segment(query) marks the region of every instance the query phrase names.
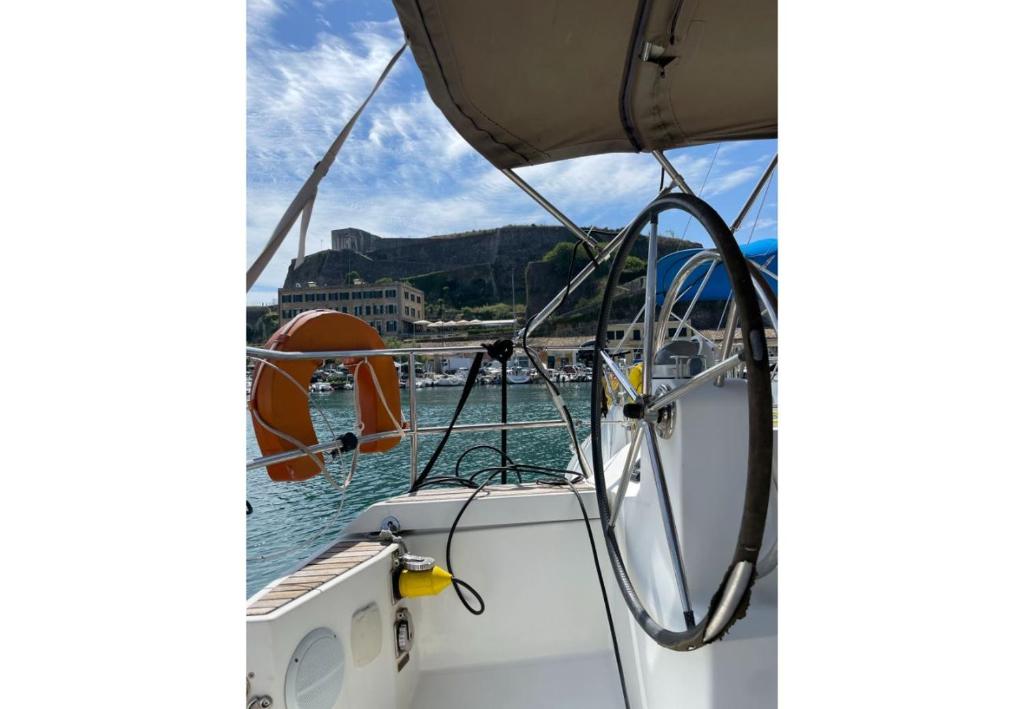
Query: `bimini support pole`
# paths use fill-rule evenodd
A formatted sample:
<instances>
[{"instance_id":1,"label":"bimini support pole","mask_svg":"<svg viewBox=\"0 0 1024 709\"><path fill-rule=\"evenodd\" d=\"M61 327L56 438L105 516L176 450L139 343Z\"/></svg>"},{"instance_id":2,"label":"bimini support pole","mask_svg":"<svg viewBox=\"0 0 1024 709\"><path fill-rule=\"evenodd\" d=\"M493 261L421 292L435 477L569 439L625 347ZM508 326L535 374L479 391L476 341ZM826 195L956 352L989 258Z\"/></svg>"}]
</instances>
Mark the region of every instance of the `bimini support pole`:
<instances>
[{"instance_id":1,"label":"bimini support pole","mask_svg":"<svg viewBox=\"0 0 1024 709\"><path fill-rule=\"evenodd\" d=\"M686 182L683 177L674 167L671 163L660 150L653 150L652 154L672 180L679 188L683 193L692 195L695 194Z\"/></svg>"},{"instance_id":2,"label":"bimini support pole","mask_svg":"<svg viewBox=\"0 0 1024 709\"><path fill-rule=\"evenodd\" d=\"M552 204L511 169L502 169L501 172L561 223L579 240L593 249L600 250L600 245Z\"/></svg>"},{"instance_id":3,"label":"bimini support pole","mask_svg":"<svg viewBox=\"0 0 1024 709\"><path fill-rule=\"evenodd\" d=\"M734 234L742 224L751 207L763 190L776 167L778 162L778 154L776 153L764 171L729 228ZM726 360L731 354L736 323L735 303L730 303L726 318L726 327L723 339L723 345L719 362ZM661 151L656 150L651 153L679 188L684 192L693 194L680 173L674 167ZM723 374L716 379L715 386L722 387L725 378Z\"/></svg>"},{"instance_id":4,"label":"bimini support pole","mask_svg":"<svg viewBox=\"0 0 1024 709\"><path fill-rule=\"evenodd\" d=\"M527 327L522 328L516 335L517 340L522 338L524 332L528 337L554 311L565 296L578 288L597 268L615 254L633 223L631 222L616 234L596 255L593 260L591 260L573 277L568 285L561 288L546 306L539 311L529 322ZM662 197L671 191L672 186L668 185L656 195L656 199Z\"/></svg>"},{"instance_id":5,"label":"bimini support pole","mask_svg":"<svg viewBox=\"0 0 1024 709\"><path fill-rule=\"evenodd\" d=\"M753 204L767 183L778 162L778 154L776 153L761 176L730 227L734 234L739 228ZM682 176L660 150L655 150L651 153L683 193L694 194Z\"/></svg>"},{"instance_id":6,"label":"bimini support pole","mask_svg":"<svg viewBox=\"0 0 1024 709\"><path fill-rule=\"evenodd\" d=\"M730 228L733 233L738 230L756 199L764 188L777 165L778 159L778 154L776 153L758 181L753 190L734 220Z\"/></svg>"},{"instance_id":7,"label":"bimini support pole","mask_svg":"<svg viewBox=\"0 0 1024 709\"><path fill-rule=\"evenodd\" d=\"M312 173L302 186L278 223L264 248L246 271L246 292L251 289L279 248L301 214L300 240L296 266L300 265L305 255L305 238L319 183L326 175L358 119L406 48L407 43L403 43L388 63L367 97L343 128L323 157L315 166Z\"/></svg>"}]
</instances>

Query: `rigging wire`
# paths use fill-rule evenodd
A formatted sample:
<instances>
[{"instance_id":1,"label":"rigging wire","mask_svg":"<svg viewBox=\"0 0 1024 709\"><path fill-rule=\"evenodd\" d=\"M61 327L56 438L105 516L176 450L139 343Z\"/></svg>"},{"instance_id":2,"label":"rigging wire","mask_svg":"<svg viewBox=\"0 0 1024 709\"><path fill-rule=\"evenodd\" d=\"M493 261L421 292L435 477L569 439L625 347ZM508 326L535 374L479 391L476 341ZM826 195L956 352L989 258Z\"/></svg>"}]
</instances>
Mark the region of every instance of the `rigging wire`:
<instances>
[{"instance_id":1,"label":"rigging wire","mask_svg":"<svg viewBox=\"0 0 1024 709\"><path fill-rule=\"evenodd\" d=\"M775 176L775 171L773 171L763 190L759 207L746 241L746 245L750 243L753 236L759 220L761 212L770 189L771 183Z\"/></svg>"},{"instance_id":2,"label":"rigging wire","mask_svg":"<svg viewBox=\"0 0 1024 709\"><path fill-rule=\"evenodd\" d=\"M701 197L708 180L710 174L717 159L717 155L722 144L720 141L716 146L716 147L713 157L705 174L703 180L699 189L696 196ZM690 215L685 226L681 239L685 238L693 218L692 215Z\"/></svg>"}]
</instances>

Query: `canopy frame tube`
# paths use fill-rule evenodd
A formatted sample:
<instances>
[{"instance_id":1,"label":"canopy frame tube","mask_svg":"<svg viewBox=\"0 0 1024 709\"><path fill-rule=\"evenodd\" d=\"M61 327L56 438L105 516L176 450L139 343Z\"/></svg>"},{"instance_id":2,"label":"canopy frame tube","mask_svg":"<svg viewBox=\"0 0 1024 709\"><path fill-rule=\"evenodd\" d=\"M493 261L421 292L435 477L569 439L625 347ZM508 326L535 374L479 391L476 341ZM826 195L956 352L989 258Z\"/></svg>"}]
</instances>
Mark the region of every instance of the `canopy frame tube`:
<instances>
[{"instance_id":1,"label":"canopy frame tube","mask_svg":"<svg viewBox=\"0 0 1024 709\"><path fill-rule=\"evenodd\" d=\"M501 172L563 225L581 242L594 249L600 250L600 245L556 207L511 169L502 169Z\"/></svg>"},{"instance_id":2,"label":"canopy frame tube","mask_svg":"<svg viewBox=\"0 0 1024 709\"><path fill-rule=\"evenodd\" d=\"M528 336L552 314L566 296L575 290L602 264L615 254L636 218L620 230L571 280L568 285L563 287L527 324L516 333L515 340L521 340L524 335ZM662 197L674 188L671 184L664 188L656 195L655 199Z\"/></svg>"}]
</instances>

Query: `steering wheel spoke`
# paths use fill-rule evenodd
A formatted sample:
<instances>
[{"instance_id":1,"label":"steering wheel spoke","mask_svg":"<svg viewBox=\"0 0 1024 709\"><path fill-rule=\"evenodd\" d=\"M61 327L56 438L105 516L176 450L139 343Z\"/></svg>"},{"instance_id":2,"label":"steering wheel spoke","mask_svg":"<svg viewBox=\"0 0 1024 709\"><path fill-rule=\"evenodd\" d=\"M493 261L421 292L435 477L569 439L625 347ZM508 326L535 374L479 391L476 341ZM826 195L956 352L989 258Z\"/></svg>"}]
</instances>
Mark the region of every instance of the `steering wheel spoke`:
<instances>
[{"instance_id":1,"label":"steering wheel spoke","mask_svg":"<svg viewBox=\"0 0 1024 709\"><path fill-rule=\"evenodd\" d=\"M591 392L591 441L597 503L612 569L629 612L647 635L664 648L689 652L718 639L743 615L757 574L756 565L763 541L770 494L773 451L771 373L760 301L770 306L769 320L776 323L774 292L743 255L730 229L709 204L691 194L672 193L655 198L632 222L612 264L605 289L594 344L594 375ZM739 353L726 351L721 361L668 392L656 397L647 387L641 395L607 352L609 320L617 287L628 257L647 223L655 223L660 213L674 209L690 215L709 233L715 248L700 255L709 264L701 283L709 281L712 265L724 268L730 281L736 317L742 333ZM746 369L748 414L747 479L741 516L733 556L703 618L695 619L668 482L675 478L676 469L666 470L660 451L657 430L650 413L672 404L694 389L725 374L742 363ZM641 483L655 488L674 581L686 622L684 631L662 627L645 608L633 584L615 532L615 522L621 514L633 462L641 445L648 476ZM609 499L602 449L602 414L605 379L610 376L633 405L625 413L634 428L613 505ZM652 303L652 293L648 291L645 318L645 380L653 375L654 354L667 336L668 319L676 298L668 296L657 321ZM657 287L651 278L647 278L647 289Z\"/></svg>"},{"instance_id":2,"label":"steering wheel spoke","mask_svg":"<svg viewBox=\"0 0 1024 709\"><path fill-rule=\"evenodd\" d=\"M600 349L600 355L604 364L629 398L631 403L635 403L639 402L641 398L639 394L635 389L629 379L622 371L605 349Z\"/></svg>"},{"instance_id":3,"label":"steering wheel spoke","mask_svg":"<svg viewBox=\"0 0 1024 709\"><path fill-rule=\"evenodd\" d=\"M614 527L627 489L632 471L635 464L641 436L641 430L634 424L631 429L629 446L613 504L610 513L608 528Z\"/></svg>"},{"instance_id":4,"label":"steering wheel spoke","mask_svg":"<svg viewBox=\"0 0 1024 709\"><path fill-rule=\"evenodd\" d=\"M641 425L648 462L652 470L652 478L656 487L662 523L676 585L688 630L694 627L694 619L680 543L673 511L670 502L664 468L658 447L656 430L653 423L644 420Z\"/></svg>"}]
</instances>

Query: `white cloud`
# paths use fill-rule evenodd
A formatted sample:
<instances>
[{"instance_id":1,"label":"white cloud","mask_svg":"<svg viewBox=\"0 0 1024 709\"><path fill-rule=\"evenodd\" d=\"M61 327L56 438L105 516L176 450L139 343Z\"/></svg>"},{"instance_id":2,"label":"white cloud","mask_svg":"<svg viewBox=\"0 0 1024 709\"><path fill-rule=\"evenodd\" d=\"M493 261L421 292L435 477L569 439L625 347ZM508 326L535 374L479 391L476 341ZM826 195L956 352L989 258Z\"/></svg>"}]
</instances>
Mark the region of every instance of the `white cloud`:
<instances>
[{"instance_id":1,"label":"white cloud","mask_svg":"<svg viewBox=\"0 0 1024 709\"><path fill-rule=\"evenodd\" d=\"M286 4L286 0L247 0L247 39L250 45L260 41L264 33L274 18L283 12Z\"/></svg>"},{"instance_id":2,"label":"white cloud","mask_svg":"<svg viewBox=\"0 0 1024 709\"><path fill-rule=\"evenodd\" d=\"M520 223L556 223L547 213L481 157L456 133L423 89L409 52L400 60L353 132L327 178L321 184L309 231L307 253L319 250L332 229L352 225L383 236L419 236ZM248 157L247 257L250 262L259 253L292 198L332 140L364 98L403 38L398 20L351 25L344 37L324 31L306 48L282 45L271 38L270 23L284 11L286 0L249 0L249 28L247 120ZM650 155L609 154L526 168L519 174L581 225L622 226L622 212L640 209L657 191L661 169ZM734 145L721 147L704 191L708 197L755 178L760 168L733 164ZM249 296L249 302L272 302L297 249L296 225ZM696 189L711 164L711 152L671 151L670 159Z\"/></svg>"},{"instance_id":3,"label":"white cloud","mask_svg":"<svg viewBox=\"0 0 1024 709\"><path fill-rule=\"evenodd\" d=\"M702 197L709 198L724 193L739 186L757 179L764 168L754 165L743 166L717 175L712 173L707 182Z\"/></svg>"}]
</instances>

